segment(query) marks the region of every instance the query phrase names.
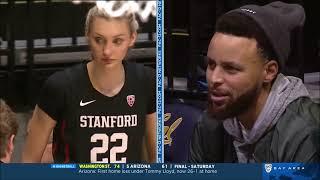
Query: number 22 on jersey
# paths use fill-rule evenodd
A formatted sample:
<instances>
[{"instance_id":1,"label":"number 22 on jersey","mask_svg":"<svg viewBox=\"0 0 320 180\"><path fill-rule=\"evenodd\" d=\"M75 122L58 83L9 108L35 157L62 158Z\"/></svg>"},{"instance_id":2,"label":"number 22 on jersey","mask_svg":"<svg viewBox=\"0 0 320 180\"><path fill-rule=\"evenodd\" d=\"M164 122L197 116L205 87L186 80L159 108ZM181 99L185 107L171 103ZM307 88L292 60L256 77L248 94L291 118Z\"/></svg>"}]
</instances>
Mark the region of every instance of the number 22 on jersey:
<instances>
[{"instance_id":1,"label":"number 22 on jersey","mask_svg":"<svg viewBox=\"0 0 320 180\"><path fill-rule=\"evenodd\" d=\"M90 153L90 157L91 163L126 163L126 157L122 157L118 162L116 157L118 153L124 153L127 149L128 141L128 137L126 133L113 133L110 137L106 134L98 133L97 134L93 134L91 137L91 142L97 142L98 140L102 141L102 146L100 147L95 147L91 149ZM97 154L102 154L106 153L109 149L109 141L111 142L115 142L120 139L122 142L121 146L115 146L110 149L110 159L106 158L102 158L101 162L97 160Z\"/></svg>"}]
</instances>

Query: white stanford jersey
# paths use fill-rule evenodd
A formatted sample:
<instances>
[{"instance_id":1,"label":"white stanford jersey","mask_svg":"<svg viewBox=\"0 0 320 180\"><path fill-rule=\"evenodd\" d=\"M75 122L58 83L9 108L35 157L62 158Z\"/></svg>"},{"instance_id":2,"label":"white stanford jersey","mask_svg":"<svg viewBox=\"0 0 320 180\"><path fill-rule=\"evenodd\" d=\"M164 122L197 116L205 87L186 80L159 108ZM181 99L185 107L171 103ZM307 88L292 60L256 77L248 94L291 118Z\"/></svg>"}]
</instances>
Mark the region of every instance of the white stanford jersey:
<instances>
[{"instance_id":1,"label":"white stanford jersey","mask_svg":"<svg viewBox=\"0 0 320 180\"><path fill-rule=\"evenodd\" d=\"M118 163L141 162L142 148L142 141L145 131L145 115L155 112L155 74L153 69L137 64L124 61L123 63L125 71L125 81L124 85L118 94L112 97L105 96L94 89L89 79L87 68L87 62L81 64L54 74L47 80L42 90L38 106L50 116L57 121L57 125L54 130L53 149L54 158L55 162L64 163L70 163L74 162L78 163L89 162Z\"/></svg>"}]
</instances>

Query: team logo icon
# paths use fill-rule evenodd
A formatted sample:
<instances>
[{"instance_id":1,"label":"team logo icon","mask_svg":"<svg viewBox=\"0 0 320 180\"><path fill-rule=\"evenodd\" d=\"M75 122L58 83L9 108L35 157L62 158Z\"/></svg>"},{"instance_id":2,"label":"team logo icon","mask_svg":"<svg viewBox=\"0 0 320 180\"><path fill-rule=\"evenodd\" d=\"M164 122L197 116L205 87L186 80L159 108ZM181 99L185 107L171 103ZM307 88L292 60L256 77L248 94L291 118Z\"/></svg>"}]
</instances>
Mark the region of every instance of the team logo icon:
<instances>
[{"instance_id":1,"label":"team logo icon","mask_svg":"<svg viewBox=\"0 0 320 180\"><path fill-rule=\"evenodd\" d=\"M132 107L134 105L135 99L135 95L128 95L127 98L127 102L130 107Z\"/></svg>"},{"instance_id":2,"label":"team logo icon","mask_svg":"<svg viewBox=\"0 0 320 180\"><path fill-rule=\"evenodd\" d=\"M270 173L272 169L272 164L265 164L265 169L267 173Z\"/></svg>"},{"instance_id":3,"label":"team logo icon","mask_svg":"<svg viewBox=\"0 0 320 180\"><path fill-rule=\"evenodd\" d=\"M171 136L171 135L176 129L180 124L182 121L183 120L181 116L180 118L176 119L172 124L168 126L164 126L164 133L165 131L164 140L164 144L167 145L171 146L172 142L173 144L173 140ZM164 118L165 117L164 121L166 122L167 121L171 118L171 113L165 113L165 114Z\"/></svg>"}]
</instances>

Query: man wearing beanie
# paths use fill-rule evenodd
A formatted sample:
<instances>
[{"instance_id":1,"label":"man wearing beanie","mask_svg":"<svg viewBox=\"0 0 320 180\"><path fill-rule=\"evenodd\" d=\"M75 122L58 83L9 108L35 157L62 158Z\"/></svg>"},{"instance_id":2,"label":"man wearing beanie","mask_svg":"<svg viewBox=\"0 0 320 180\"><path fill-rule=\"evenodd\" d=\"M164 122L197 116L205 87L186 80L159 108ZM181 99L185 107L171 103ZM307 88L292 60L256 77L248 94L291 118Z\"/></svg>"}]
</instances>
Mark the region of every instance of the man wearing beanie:
<instances>
[{"instance_id":1,"label":"man wearing beanie","mask_svg":"<svg viewBox=\"0 0 320 180\"><path fill-rule=\"evenodd\" d=\"M231 11L221 16L218 20L216 26L216 31L209 45L207 55L208 64L206 74L208 85L208 109L204 113L195 128L190 146L189 161L195 163L202 162L236 162L245 163L276 162L320 162L320 104L313 103L301 79L283 74L284 65L289 61L292 34L303 27L305 16L303 8L299 5L280 2L274 2L263 6L247 5Z\"/></svg>"}]
</instances>

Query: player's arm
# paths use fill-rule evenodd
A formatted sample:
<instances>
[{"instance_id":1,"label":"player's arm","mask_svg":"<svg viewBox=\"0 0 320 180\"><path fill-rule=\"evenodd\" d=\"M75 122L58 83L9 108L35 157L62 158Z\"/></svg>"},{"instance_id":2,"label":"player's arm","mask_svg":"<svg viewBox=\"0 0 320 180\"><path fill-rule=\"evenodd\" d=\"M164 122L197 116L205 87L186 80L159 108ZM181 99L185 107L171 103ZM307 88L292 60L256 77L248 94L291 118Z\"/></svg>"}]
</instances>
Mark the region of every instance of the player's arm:
<instances>
[{"instance_id":1,"label":"player's arm","mask_svg":"<svg viewBox=\"0 0 320 180\"><path fill-rule=\"evenodd\" d=\"M49 138L52 131L56 124L56 121L53 119L46 113L37 106L36 106L32 117L30 121L27 138L26 141L24 149L22 155L22 162L26 162L29 163L34 162L38 163L41 162L41 159Z\"/></svg>"},{"instance_id":2,"label":"player's arm","mask_svg":"<svg viewBox=\"0 0 320 180\"><path fill-rule=\"evenodd\" d=\"M52 151L53 141L53 130L50 135L49 139L44 151L43 155L41 159L41 163L52 163L54 162L53 157Z\"/></svg>"},{"instance_id":3,"label":"player's arm","mask_svg":"<svg viewBox=\"0 0 320 180\"><path fill-rule=\"evenodd\" d=\"M154 113L146 115L146 141L145 139L147 149L148 157L149 162L151 163L155 163L156 161L156 122L157 124L156 117L156 112L154 112Z\"/></svg>"}]
</instances>

